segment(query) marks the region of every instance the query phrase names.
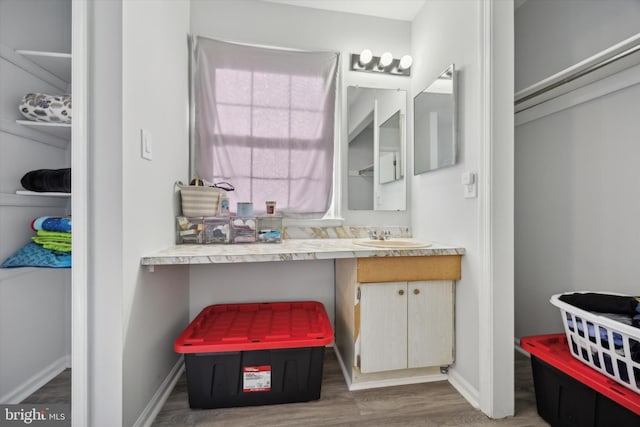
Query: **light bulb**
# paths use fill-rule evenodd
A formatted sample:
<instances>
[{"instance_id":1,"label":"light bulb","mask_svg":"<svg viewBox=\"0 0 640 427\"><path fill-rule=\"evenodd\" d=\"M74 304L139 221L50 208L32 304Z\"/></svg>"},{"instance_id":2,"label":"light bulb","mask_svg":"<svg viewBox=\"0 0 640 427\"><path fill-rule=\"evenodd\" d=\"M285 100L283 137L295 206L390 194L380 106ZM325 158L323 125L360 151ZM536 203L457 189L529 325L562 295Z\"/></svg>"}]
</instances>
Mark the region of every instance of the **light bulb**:
<instances>
[{"instance_id":1,"label":"light bulb","mask_svg":"<svg viewBox=\"0 0 640 427\"><path fill-rule=\"evenodd\" d=\"M413 58L409 55L405 55L400 59L399 66L399 70L405 70L411 67L413 62Z\"/></svg>"},{"instance_id":2,"label":"light bulb","mask_svg":"<svg viewBox=\"0 0 640 427\"><path fill-rule=\"evenodd\" d=\"M360 54L359 59L359 64L364 67L365 66L370 63L373 57L372 51L368 49L364 49Z\"/></svg>"},{"instance_id":3,"label":"light bulb","mask_svg":"<svg viewBox=\"0 0 640 427\"><path fill-rule=\"evenodd\" d=\"M384 52L381 57L378 64L380 68L385 68L389 66L393 61L393 57L391 53L387 52Z\"/></svg>"}]
</instances>

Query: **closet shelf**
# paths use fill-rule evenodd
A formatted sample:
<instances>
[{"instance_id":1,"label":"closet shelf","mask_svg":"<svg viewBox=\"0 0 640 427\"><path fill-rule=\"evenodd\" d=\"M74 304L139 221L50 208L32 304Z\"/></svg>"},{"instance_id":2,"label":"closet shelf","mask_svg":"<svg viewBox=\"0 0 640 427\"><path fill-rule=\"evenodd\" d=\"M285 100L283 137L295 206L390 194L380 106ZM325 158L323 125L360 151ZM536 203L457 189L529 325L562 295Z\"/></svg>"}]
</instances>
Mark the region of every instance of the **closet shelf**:
<instances>
[{"instance_id":1,"label":"closet shelf","mask_svg":"<svg viewBox=\"0 0 640 427\"><path fill-rule=\"evenodd\" d=\"M39 193L19 190L15 194L11 193L0 193L0 206L27 207L54 207L63 208L67 207L68 202L71 195L67 193L60 193L66 196L56 196L51 193Z\"/></svg>"},{"instance_id":2,"label":"closet shelf","mask_svg":"<svg viewBox=\"0 0 640 427\"><path fill-rule=\"evenodd\" d=\"M372 164L368 166L364 168L363 168L358 171L359 175L364 176L372 176L374 169L374 165Z\"/></svg>"},{"instance_id":3,"label":"closet shelf","mask_svg":"<svg viewBox=\"0 0 640 427\"><path fill-rule=\"evenodd\" d=\"M44 129L43 125L36 128L39 130L33 130L36 126L23 125L14 119L11 120L0 117L0 132L4 132L9 134L28 139L39 143L53 146L61 149L65 149L69 146L71 129L67 129L69 136L62 138L53 135L49 133L43 132L39 129ZM59 132L62 129L58 129Z\"/></svg>"},{"instance_id":4,"label":"closet shelf","mask_svg":"<svg viewBox=\"0 0 640 427\"><path fill-rule=\"evenodd\" d=\"M53 192L37 192L25 190L18 190L17 192L16 190L16 195L26 196L45 197L71 197L71 193Z\"/></svg>"},{"instance_id":5,"label":"closet shelf","mask_svg":"<svg viewBox=\"0 0 640 427\"><path fill-rule=\"evenodd\" d=\"M348 176L351 177L372 177L374 168L373 164L363 168L355 170L349 170L348 172Z\"/></svg>"},{"instance_id":6,"label":"closet shelf","mask_svg":"<svg viewBox=\"0 0 640 427\"><path fill-rule=\"evenodd\" d=\"M67 53L40 51L26 50L16 50L17 53L22 55L41 67L69 84L71 81L71 54Z\"/></svg>"},{"instance_id":7,"label":"closet shelf","mask_svg":"<svg viewBox=\"0 0 640 427\"><path fill-rule=\"evenodd\" d=\"M15 120L19 125L28 127L28 128L54 136L61 139L70 140L71 136L71 124L57 123L42 122L27 120Z\"/></svg>"},{"instance_id":8,"label":"closet shelf","mask_svg":"<svg viewBox=\"0 0 640 427\"><path fill-rule=\"evenodd\" d=\"M53 86L58 90L62 92L68 91L71 80L71 75L70 71L71 67L71 55L52 52L44 52L24 50L15 50L10 47L0 43L0 57L27 72L33 76ZM48 58L44 60L69 64L61 66L53 66L53 70L57 73L61 74L66 78L62 78L45 68L36 62L44 58ZM69 68L69 72L64 71L65 68Z\"/></svg>"}]
</instances>

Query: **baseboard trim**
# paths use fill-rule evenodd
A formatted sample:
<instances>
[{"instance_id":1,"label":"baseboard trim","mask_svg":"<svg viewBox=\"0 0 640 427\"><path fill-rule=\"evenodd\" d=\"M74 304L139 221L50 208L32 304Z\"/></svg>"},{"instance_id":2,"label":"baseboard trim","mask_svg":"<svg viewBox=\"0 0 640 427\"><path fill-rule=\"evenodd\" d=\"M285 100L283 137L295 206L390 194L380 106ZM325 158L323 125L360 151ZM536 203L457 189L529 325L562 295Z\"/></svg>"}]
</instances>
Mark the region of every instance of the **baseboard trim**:
<instances>
[{"instance_id":1,"label":"baseboard trim","mask_svg":"<svg viewBox=\"0 0 640 427\"><path fill-rule=\"evenodd\" d=\"M351 379L337 346L334 345L333 348L346 383L348 389L351 390Z\"/></svg>"},{"instance_id":2,"label":"baseboard trim","mask_svg":"<svg viewBox=\"0 0 640 427\"><path fill-rule=\"evenodd\" d=\"M134 424L133 427L150 427L171 393L184 370L184 359L180 357L147 405Z\"/></svg>"},{"instance_id":3,"label":"baseboard trim","mask_svg":"<svg viewBox=\"0 0 640 427\"><path fill-rule=\"evenodd\" d=\"M39 372L35 374L13 390L1 397L0 400L3 404L18 404L42 387L66 369L71 367L71 355L65 355L52 363Z\"/></svg>"},{"instance_id":4,"label":"baseboard trim","mask_svg":"<svg viewBox=\"0 0 640 427\"><path fill-rule=\"evenodd\" d=\"M359 382L353 382L341 356L337 346L334 346L334 350L346 384L349 391L363 390L377 388L404 385L423 383L439 381L443 381L447 379L447 375L441 374L427 374L403 377L378 379L371 379Z\"/></svg>"},{"instance_id":5,"label":"baseboard trim","mask_svg":"<svg viewBox=\"0 0 640 427\"><path fill-rule=\"evenodd\" d=\"M450 368L448 374L448 380L451 385L476 409L480 409L479 398L479 394L478 390L474 387L455 370Z\"/></svg>"},{"instance_id":6,"label":"baseboard trim","mask_svg":"<svg viewBox=\"0 0 640 427\"><path fill-rule=\"evenodd\" d=\"M522 349L521 345L520 344L520 338L514 338L514 347L517 352L527 357L528 358L530 358L530 355L526 350Z\"/></svg>"},{"instance_id":7,"label":"baseboard trim","mask_svg":"<svg viewBox=\"0 0 640 427\"><path fill-rule=\"evenodd\" d=\"M447 381L447 375L441 374L429 374L427 375L422 375L407 377L365 381L356 383L351 383L349 386L349 391L363 390L377 388L424 383L440 381Z\"/></svg>"}]
</instances>

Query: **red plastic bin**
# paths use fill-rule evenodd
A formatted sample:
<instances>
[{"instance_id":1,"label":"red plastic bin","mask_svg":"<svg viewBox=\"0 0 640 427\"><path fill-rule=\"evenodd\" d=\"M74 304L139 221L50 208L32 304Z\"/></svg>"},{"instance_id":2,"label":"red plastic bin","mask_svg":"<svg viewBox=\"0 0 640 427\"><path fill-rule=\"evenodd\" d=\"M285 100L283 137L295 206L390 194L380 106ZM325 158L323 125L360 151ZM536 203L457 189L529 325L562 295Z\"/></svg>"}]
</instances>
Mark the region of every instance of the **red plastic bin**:
<instances>
[{"instance_id":1,"label":"red plastic bin","mask_svg":"<svg viewBox=\"0 0 640 427\"><path fill-rule=\"evenodd\" d=\"M333 331L324 306L320 302L305 301L299 302L255 303L215 305L204 308L174 342L174 350L185 355L189 401L191 408L212 408L297 402L319 399L322 376L324 347L333 342Z\"/></svg>"},{"instance_id":2,"label":"red plastic bin","mask_svg":"<svg viewBox=\"0 0 640 427\"><path fill-rule=\"evenodd\" d=\"M565 334L551 334L520 338L521 347L532 355L531 359L538 412L540 416L552 425L629 426L640 426L640 395L632 391L574 358L570 352Z\"/></svg>"}]
</instances>

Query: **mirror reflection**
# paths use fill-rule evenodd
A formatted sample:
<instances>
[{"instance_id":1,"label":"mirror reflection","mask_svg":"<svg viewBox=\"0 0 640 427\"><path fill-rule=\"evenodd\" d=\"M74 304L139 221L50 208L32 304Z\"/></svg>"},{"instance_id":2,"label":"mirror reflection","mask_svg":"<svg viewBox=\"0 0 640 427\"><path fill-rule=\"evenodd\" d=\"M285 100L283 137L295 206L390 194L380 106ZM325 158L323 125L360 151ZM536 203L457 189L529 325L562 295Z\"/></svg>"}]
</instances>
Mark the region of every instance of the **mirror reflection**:
<instances>
[{"instance_id":1,"label":"mirror reflection","mask_svg":"<svg viewBox=\"0 0 640 427\"><path fill-rule=\"evenodd\" d=\"M452 64L440 74L436 80L423 91L414 97L414 175L456 164L456 83L455 68Z\"/></svg>"},{"instance_id":2,"label":"mirror reflection","mask_svg":"<svg viewBox=\"0 0 640 427\"><path fill-rule=\"evenodd\" d=\"M347 90L348 152L348 209L353 210L406 210L406 187L404 167L405 143L406 92L398 89L384 89L349 86Z\"/></svg>"},{"instance_id":3,"label":"mirror reflection","mask_svg":"<svg viewBox=\"0 0 640 427\"><path fill-rule=\"evenodd\" d=\"M386 183L401 179L403 176L401 165L402 165L401 156L401 142L402 136L400 124L402 119L399 110L379 126L379 159L380 169L379 180L380 184Z\"/></svg>"}]
</instances>

